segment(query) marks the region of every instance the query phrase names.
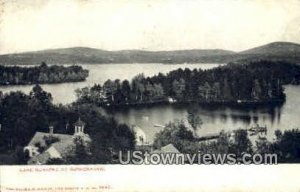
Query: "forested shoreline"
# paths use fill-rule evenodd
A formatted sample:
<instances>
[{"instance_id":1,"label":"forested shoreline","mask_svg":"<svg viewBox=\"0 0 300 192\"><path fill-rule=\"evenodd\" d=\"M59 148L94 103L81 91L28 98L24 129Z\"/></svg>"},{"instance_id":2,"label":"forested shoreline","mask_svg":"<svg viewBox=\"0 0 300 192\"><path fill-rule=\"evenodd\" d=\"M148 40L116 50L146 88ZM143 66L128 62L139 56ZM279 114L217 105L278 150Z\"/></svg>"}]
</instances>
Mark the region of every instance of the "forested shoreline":
<instances>
[{"instance_id":1,"label":"forested shoreline","mask_svg":"<svg viewBox=\"0 0 300 192\"><path fill-rule=\"evenodd\" d=\"M218 135L216 139L208 140L200 142L195 135L194 127L189 128L183 120L175 120L174 122L170 122L163 130L157 133L153 145L156 150L168 144L173 144L181 153L188 154L195 154L199 153L204 154L218 154L222 155L227 154L234 154L241 160L238 162L242 163L241 158L245 153L254 155L257 154L277 154L277 163L300 163L300 132L299 128L282 131L278 129L274 133L275 138L271 141L267 139L266 135L260 135L252 142L250 138L250 135L246 129L237 129L231 132L221 131ZM198 126L197 130L202 128ZM219 162L213 162L214 163L221 163Z\"/></svg>"},{"instance_id":2,"label":"forested shoreline","mask_svg":"<svg viewBox=\"0 0 300 192\"><path fill-rule=\"evenodd\" d=\"M79 100L69 105L53 105L51 94L43 90L40 85L35 85L29 95L19 91L2 94L0 90L0 164L26 164L28 160L23 150L36 132L49 132L49 126L55 127L55 133L71 135L73 131L71 127L79 117L87 124L85 130L90 136L92 141L88 152L80 144L75 146L75 155L62 160L52 159L46 164L97 164L116 163L115 154L119 151L133 151L136 146L136 136L133 130L126 124L120 124L114 119L103 114L100 106L141 105L147 103L154 104L168 102L178 103L183 102L201 102L210 104L216 102L251 102L255 104L263 102L273 102L285 100L284 85L289 84L300 84L300 67L291 63L281 62L260 61L246 64L232 64L208 70L194 69L180 69L172 71L167 74L160 74L150 77L146 77L142 74L138 75L130 81L108 80L102 85L97 84L91 87L86 87L76 91ZM251 153L274 153L279 154L280 162L299 162L300 156L299 130L294 130L282 132L275 132L276 140L271 143L264 138L259 138L254 146L249 142L248 133L243 130L237 130L233 141L225 133L221 132L216 142L202 143L195 136L194 131L182 123L172 122L155 136L153 147L158 149L163 146L171 143L183 153L191 153L201 151L207 153L233 153L240 154L244 152ZM187 119L188 125L195 130L201 128L202 124L200 117L195 112L191 112ZM240 140L245 141L245 145L240 145Z\"/></svg>"},{"instance_id":3,"label":"forested shoreline","mask_svg":"<svg viewBox=\"0 0 300 192\"><path fill-rule=\"evenodd\" d=\"M88 151L79 144L76 144L75 150L75 154L65 159L49 159L48 164L107 164L117 163L115 155L119 151L131 151L135 149L135 133L131 128L124 124L119 124L112 118L103 115L99 107L93 104L74 103L67 106L53 104L51 94L46 92L37 84L28 95L18 91L4 94L0 94L0 121L1 125L0 138L0 164L26 164L28 159L23 149L37 131L42 132L49 132L49 125L55 126L55 133L69 134L72 135L72 125L79 117L87 124L86 131L90 136L92 140L91 145ZM221 132L216 141L208 142L200 142L195 135L194 130L200 129L204 126L199 116L192 110L188 110L188 116L182 119L189 123L182 123L185 121L174 121L169 124L161 131L157 133L153 145L154 148L158 149L163 146L171 143L183 153L195 153L200 151L204 153L213 153L217 154L232 153L239 155L245 152L252 154L258 153L262 154L267 153L273 153L278 154L279 162L299 162L300 156L299 157L300 146L299 139L300 133L298 129L285 131L275 131L276 140L272 141L268 141L265 137L259 137L254 146L249 140L247 131L243 130L236 130L233 139L226 132Z\"/></svg>"},{"instance_id":4,"label":"forested shoreline","mask_svg":"<svg viewBox=\"0 0 300 192\"><path fill-rule=\"evenodd\" d=\"M178 69L165 74L160 73L151 77L146 77L142 74L137 75L130 81L126 80L122 81L118 79L114 80L109 79L102 84L96 84L91 87L85 87L76 91L79 103L93 103L100 106L110 106L139 105L163 103L187 103L191 102L206 103L227 103L252 104L282 102L285 100L285 97L283 85L290 84L299 84L300 80L300 66L288 62L260 61L256 61L245 64L236 64L232 63L225 66L221 66L213 69L206 70L196 69L192 70L188 69Z\"/></svg>"},{"instance_id":5,"label":"forested shoreline","mask_svg":"<svg viewBox=\"0 0 300 192\"><path fill-rule=\"evenodd\" d=\"M53 65L49 66L44 62L39 66L30 67L10 66L0 66L0 85L15 85L38 84L49 84L69 82L76 82L83 81L87 78L88 74L88 70L83 69L81 66L77 66L75 65L66 67L64 66Z\"/></svg>"},{"instance_id":6,"label":"forested shoreline","mask_svg":"<svg viewBox=\"0 0 300 192\"><path fill-rule=\"evenodd\" d=\"M29 95L19 91L5 94L0 93L0 164L27 164L28 157L24 153L24 148L32 138L36 132L40 132L49 133L49 126L54 126L54 133L73 135L74 131L73 125L79 117L86 123L85 133L89 134L92 140L91 145L89 150L84 149L80 144L76 144L75 150L75 154L64 161L56 162L56 164L100 164L113 163L112 154L122 150L132 150L135 146L135 134L127 125L117 123L115 119L104 116L99 108L93 105L86 104L80 105L75 104L70 106L58 105L53 104L51 93L44 91L39 85L35 85Z\"/></svg>"}]
</instances>

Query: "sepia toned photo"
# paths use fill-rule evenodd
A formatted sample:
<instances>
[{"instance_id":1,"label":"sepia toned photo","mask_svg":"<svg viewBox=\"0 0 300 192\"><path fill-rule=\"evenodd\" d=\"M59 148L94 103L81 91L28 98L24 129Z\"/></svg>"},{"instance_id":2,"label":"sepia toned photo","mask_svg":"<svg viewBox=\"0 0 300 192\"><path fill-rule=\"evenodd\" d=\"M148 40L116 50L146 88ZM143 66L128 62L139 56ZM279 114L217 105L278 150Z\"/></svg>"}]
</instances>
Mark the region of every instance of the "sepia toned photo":
<instances>
[{"instance_id":1,"label":"sepia toned photo","mask_svg":"<svg viewBox=\"0 0 300 192\"><path fill-rule=\"evenodd\" d=\"M20 166L20 171L25 172L37 166L36 171L53 166L66 167L79 165L88 171L101 171L105 169L89 166L110 165L137 165L141 167L148 165L224 165L250 166L257 165L277 166L289 164L296 166L300 161L300 0L279 1L247 0L243 1L227 0L217 1L193 0L189 1L171 0L146 1L62 0L25 0L0 0L0 165L4 167ZM105 185L98 188L81 188L80 191L109 191L112 186ZM80 188L56 189L36 189L31 191L76 191ZM27 191L24 189L3 187L2 191ZM4 168L0 172L0 180L5 177Z\"/></svg>"}]
</instances>

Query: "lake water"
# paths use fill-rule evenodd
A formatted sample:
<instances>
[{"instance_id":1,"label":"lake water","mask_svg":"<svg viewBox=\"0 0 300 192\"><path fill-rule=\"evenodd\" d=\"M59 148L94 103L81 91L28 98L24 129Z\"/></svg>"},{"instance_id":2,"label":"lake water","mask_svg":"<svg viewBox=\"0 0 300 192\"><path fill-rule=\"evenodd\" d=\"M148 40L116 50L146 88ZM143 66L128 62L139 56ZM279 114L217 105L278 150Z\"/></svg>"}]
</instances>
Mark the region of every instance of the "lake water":
<instances>
[{"instance_id":1,"label":"lake water","mask_svg":"<svg viewBox=\"0 0 300 192\"><path fill-rule=\"evenodd\" d=\"M239 128L247 128L257 123L262 126L268 126L268 138L272 140L274 131L277 129L285 130L299 127L300 123L300 96L300 86L286 86L285 91L287 98L286 102L282 106L254 107L242 107L216 106L212 107L202 106L198 106L198 114L201 118L203 122L202 126L198 131L199 135L215 134L223 130L227 131ZM91 86L95 83L102 83L108 79L130 79L139 73L143 73L147 76L154 75L160 72L165 73L178 68L188 68L192 69L197 68L208 69L219 66L219 64L178 64L174 65L158 64L103 64L99 65L82 65L84 69L88 69L90 74L85 82L42 85L43 89L51 93L55 103L59 103L66 104L76 100L74 90L86 86ZM162 106L144 107L124 109L117 111L107 111L106 113L115 117L119 122L138 126L145 131L148 141L152 143L155 134L163 128L153 126L156 124L163 125L175 119L182 119L186 117L187 113L187 106L169 105L160 105ZM6 92L20 90L28 94L33 87L29 85L24 86L14 86L0 87L1 91Z\"/></svg>"},{"instance_id":2,"label":"lake water","mask_svg":"<svg viewBox=\"0 0 300 192\"><path fill-rule=\"evenodd\" d=\"M268 126L267 138L270 140L274 139L274 131L278 129L282 130L286 130L300 127L300 96L300 86L289 86L285 86L285 92L287 96L286 102L281 106L270 106L248 107L211 106L198 106L198 113L203 123L201 127L197 132L199 136L205 136L218 133L223 130L225 131L229 131L240 128L248 128L256 125L257 122L261 126ZM147 139L151 142L157 132L164 128L157 127L153 126L156 124L163 125L175 119L184 119L187 115L187 106L169 105L163 105L165 106L160 106L137 108L123 109L122 111L110 112L119 122L126 123L129 125L137 125L143 129L147 135ZM253 139L257 138L257 134Z\"/></svg>"},{"instance_id":3,"label":"lake water","mask_svg":"<svg viewBox=\"0 0 300 192\"><path fill-rule=\"evenodd\" d=\"M135 76L140 73L144 73L145 76L150 76L160 73L158 72L165 73L180 68L188 68L192 69L197 68L208 69L216 67L221 64L175 64L171 65L165 64L97 64L83 64L82 67L89 70L89 75L85 82L80 82L71 83L51 84L43 84L42 87L44 90L51 93L53 98L53 102L58 104L59 103L65 104L70 103L76 100L76 96L74 91L78 88L82 88L86 86L92 86L96 83L104 83L108 79L114 80L117 79L123 80L127 79L130 80ZM14 85L12 86L0 86L0 90L4 93L19 90L25 93L29 93L32 89L33 85Z\"/></svg>"}]
</instances>

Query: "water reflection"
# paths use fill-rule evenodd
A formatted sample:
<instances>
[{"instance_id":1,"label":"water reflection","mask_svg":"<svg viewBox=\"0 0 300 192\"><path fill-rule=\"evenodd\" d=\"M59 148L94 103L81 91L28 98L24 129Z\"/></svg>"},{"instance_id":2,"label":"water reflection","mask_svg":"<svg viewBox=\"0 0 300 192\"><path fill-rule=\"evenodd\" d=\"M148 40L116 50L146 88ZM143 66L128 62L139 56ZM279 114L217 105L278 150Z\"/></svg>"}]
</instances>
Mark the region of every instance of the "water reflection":
<instances>
[{"instance_id":1,"label":"water reflection","mask_svg":"<svg viewBox=\"0 0 300 192\"><path fill-rule=\"evenodd\" d=\"M71 83L51 84L43 84L42 87L44 90L51 93L53 98L53 103L60 103L65 104L70 103L76 100L76 96L74 90L80 88L87 86L91 86L96 83L100 84L104 83L107 79L117 79L124 80L126 79L131 80L135 76L140 73L144 73L145 76L151 76L155 75L159 73L166 73L172 70L180 68L186 68L195 69L193 68L210 69L221 65L223 64L175 64L171 65L163 64L155 64L150 64L91 64L87 64L81 65L83 68L89 70L89 75L85 82L80 82ZM29 93L32 89L33 85L12 85L10 86L0 86L0 90L5 93L19 90L25 93Z\"/></svg>"},{"instance_id":2,"label":"water reflection","mask_svg":"<svg viewBox=\"0 0 300 192\"><path fill-rule=\"evenodd\" d=\"M268 128L268 137L272 137L276 129L286 130L287 129L298 128L300 124L300 120L299 116L300 112L300 86L285 86L286 101L283 105L251 106L235 106L213 105L201 105L197 106L197 114L201 117L203 124L198 131L199 136L214 133L218 133L222 130L233 130L239 128L247 128L257 123ZM83 67L89 69L90 73L89 77L85 82L75 83L67 83L52 85L42 85L43 89L52 93L55 103L70 103L76 99L74 92L75 89L93 85L95 83L102 83L108 79L130 79L137 74L144 72L146 76L157 74L159 71L165 73L174 69L187 67L191 69L198 68L207 69L219 66L212 64L186 64L174 65L152 64L116 64L112 65L83 65ZM163 125L175 119L181 119L186 118L188 106L184 105L155 105L150 107L144 107L126 108L115 110L103 110L108 114L114 116L119 122L138 126L145 131L151 143L156 133L163 128L153 125ZM31 84L27 86L12 86L0 87L0 91L7 92L19 90L28 93L32 88Z\"/></svg>"},{"instance_id":3,"label":"water reflection","mask_svg":"<svg viewBox=\"0 0 300 192\"><path fill-rule=\"evenodd\" d=\"M281 112L283 104L278 105L252 106L237 106L215 105L210 106L208 105L196 105L197 109L196 112L203 122L202 126L197 132L202 135L213 133L217 133L223 130L231 130L239 128L248 128L257 124L263 126L272 127L276 122L280 123ZM187 112L190 106L183 105L177 104L179 105L162 105L142 107L134 107L119 109L113 109L107 110L108 114L113 115L119 122L126 123L130 125L137 125L143 129L151 140L160 129L154 125L164 125L167 123L176 119L183 119L187 117Z\"/></svg>"}]
</instances>

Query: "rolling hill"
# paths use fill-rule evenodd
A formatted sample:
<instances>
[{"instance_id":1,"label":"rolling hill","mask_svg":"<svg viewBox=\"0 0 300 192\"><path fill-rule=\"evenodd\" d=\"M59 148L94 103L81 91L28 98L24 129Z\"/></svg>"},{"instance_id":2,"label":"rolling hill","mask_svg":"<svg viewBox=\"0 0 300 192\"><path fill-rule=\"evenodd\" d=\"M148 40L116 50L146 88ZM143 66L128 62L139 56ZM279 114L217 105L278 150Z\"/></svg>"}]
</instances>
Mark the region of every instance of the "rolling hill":
<instances>
[{"instance_id":1,"label":"rolling hill","mask_svg":"<svg viewBox=\"0 0 300 192\"><path fill-rule=\"evenodd\" d=\"M300 53L300 45L295 43L283 42L276 42L254 48L240 52L239 54L248 54L248 55L252 54L271 55L283 55L294 56Z\"/></svg>"},{"instance_id":2,"label":"rolling hill","mask_svg":"<svg viewBox=\"0 0 300 192\"><path fill-rule=\"evenodd\" d=\"M282 60L300 63L300 45L295 43L285 42L276 42L272 43L257 47L250 49L237 53L234 60L237 61L244 60L242 61L247 61L252 60L250 61L257 60Z\"/></svg>"},{"instance_id":3,"label":"rolling hill","mask_svg":"<svg viewBox=\"0 0 300 192\"><path fill-rule=\"evenodd\" d=\"M219 49L204 49L165 51L154 51L132 50L110 51L85 47L79 47L55 49L51 49L39 51L12 54L0 55L0 65L39 64L43 61L49 64L69 64L86 63L90 64L103 63L186 63L225 63L243 60L244 61L260 59L275 59L300 61L300 45L298 44L286 42L276 42L240 52L236 52Z\"/></svg>"}]
</instances>

